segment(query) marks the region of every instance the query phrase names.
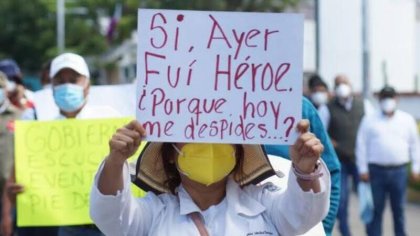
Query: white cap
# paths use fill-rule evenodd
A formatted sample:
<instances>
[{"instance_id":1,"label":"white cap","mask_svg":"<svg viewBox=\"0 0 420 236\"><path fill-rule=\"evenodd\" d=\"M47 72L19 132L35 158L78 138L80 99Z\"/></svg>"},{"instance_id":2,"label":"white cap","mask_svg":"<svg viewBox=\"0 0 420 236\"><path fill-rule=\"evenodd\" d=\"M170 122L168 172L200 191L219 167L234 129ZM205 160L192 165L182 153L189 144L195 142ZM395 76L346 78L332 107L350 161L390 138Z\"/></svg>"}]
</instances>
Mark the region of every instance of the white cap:
<instances>
[{"instance_id":1,"label":"white cap","mask_svg":"<svg viewBox=\"0 0 420 236\"><path fill-rule=\"evenodd\" d=\"M51 79L54 78L57 73L61 70L65 68L67 68L71 69L84 76L88 79L90 78L90 75L88 67L84 59L79 55L72 53L64 53L54 58L51 63L50 71L49 75Z\"/></svg>"}]
</instances>

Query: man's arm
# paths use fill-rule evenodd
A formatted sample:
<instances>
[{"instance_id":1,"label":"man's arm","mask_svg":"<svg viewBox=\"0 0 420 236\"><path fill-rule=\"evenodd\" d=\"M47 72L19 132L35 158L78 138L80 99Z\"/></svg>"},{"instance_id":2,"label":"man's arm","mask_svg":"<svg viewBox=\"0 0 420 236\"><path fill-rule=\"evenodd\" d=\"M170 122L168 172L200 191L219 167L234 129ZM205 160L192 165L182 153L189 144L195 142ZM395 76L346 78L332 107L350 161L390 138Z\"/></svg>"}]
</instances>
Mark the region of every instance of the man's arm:
<instances>
[{"instance_id":1,"label":"man's arm","mask_svg":"<svg viewBox=\"0 0 420 236\"><path fill-rule=\"evenodd\" d=\"M368 168L368 164L367 151L366 147L368 146L367 128L369 127L367 118L366 117L365 115L361 122L357 133L355 152L356 156L356 162L358 170L360 175L360 179L365 182L369 181Z\"/></svg>"},{"instance_id":2,"label":"man's arm","mask_svg":"<svg viewBox=\"0 0 420 236\"><path fill-rule=\"evenodd\" d=\"M420 143L418 135L418 128L414 119L414 118L410 117L409 130L410 134L409 137L409 150L410 158L412 163L411 164L412 168L411 169L413 175L416 176L416 181L418 178L419 173L420 175L420 146L419 148Z\"/></svg>"},{"instance_id":3,"label":"man's arm","mask_svg":"<svg viewBox=\"0 0 420 236\"><path fill-rule=\"evenodd\" d=\"M13 231L12 209L14 205L9 195L11 191L11 185L15 182L14 167L3 189L3 195L1 196L1 200L2 208L1 217L2 221L1 222L0 231L1 235L12 235Z\"/></svg>"}]
</instances>

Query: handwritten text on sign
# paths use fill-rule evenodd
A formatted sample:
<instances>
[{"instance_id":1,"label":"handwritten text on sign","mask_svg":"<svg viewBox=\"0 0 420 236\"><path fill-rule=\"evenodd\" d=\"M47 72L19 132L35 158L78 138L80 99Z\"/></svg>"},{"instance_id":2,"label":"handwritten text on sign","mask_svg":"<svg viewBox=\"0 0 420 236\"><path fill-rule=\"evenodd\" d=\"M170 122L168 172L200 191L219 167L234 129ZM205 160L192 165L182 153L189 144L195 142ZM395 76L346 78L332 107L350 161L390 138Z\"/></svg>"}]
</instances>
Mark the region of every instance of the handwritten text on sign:
<instances>
[{"instance_id":1,"label":"handwritten text on sign","mask_svg":"<svg viewBox=\"0 0 420 236\"><path fill-rule=\"evenodd\" d=\"M138 15L138 63L137 118L144 126L148 133L148 140L155 141L247 143L286 144L293 142L296 135L292 130L301 116L303 25L303 16L295 14L254 13L205 12L195 11L148 10L140 9Z\"/></svg>"},{"instance_id":2,"label":"handwritten text on sign","mask_svg":"<svg viewBox=\"0 0 420 236\"><path fill-rule=\"evenodd\" d=\"M18 226L42 226L87 224L92 222L89 216L88 198L93 181L93 176L102 160L109 152L108 142L115 130L132 120L123 118L124 119L78 120L69 120L42 122L34 121L16 122L15 144L16 156L16 174L17 182L25 185L25 192L18 196Z\"/></svg>"}]
</instances>

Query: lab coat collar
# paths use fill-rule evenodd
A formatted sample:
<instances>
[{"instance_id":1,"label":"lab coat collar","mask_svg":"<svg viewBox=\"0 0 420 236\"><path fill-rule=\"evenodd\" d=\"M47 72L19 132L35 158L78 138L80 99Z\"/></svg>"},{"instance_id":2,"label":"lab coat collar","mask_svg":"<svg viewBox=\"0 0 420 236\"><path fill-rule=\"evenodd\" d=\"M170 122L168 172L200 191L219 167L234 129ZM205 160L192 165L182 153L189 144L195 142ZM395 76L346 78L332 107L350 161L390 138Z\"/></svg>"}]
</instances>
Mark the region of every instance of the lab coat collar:
<instances>
[{"instance_id":1,"label":"lab coat collar","mask_svg":"<svg viewBox=\"0 0 420 236\"><path fill-rule=\"evenodd\" d=\"M254 199L249 196L246 192L242 190L238 184L230 177L227 182L226 196L227 204L229 211L238 214L252 217L260 214L267 209L260 203ZM190 196L181 184L178 190L178 195L180 206L180 215L186 215L193 212L202 212L199 208L193 201Z\"/></svg>"},{"instance_id":2,"label":"lab coat collar","mask_svg":"<svg viewBox=\"0 0 420 236\"><path fill-rule=\"evenodd\" d=\"M238 214L252 217L260 214L267 209L259 202L250 196L244 191L242 189L232 178L229 178L227 185L227 199L228 207Z\"/></svg>"},{"instance_id":3,"label":"lab coat collar","mask_svg":"<svg viewBox=\"0 0 420 236\"><path fill-rule=\"evenodd\" d=\"M180 207L180 215L187 215L193 212L201 212L201 210L199 208L193 201L188 193L182 185L182 183L178 188L178 193L177 191Z\"/></svg>"}]
</instances>

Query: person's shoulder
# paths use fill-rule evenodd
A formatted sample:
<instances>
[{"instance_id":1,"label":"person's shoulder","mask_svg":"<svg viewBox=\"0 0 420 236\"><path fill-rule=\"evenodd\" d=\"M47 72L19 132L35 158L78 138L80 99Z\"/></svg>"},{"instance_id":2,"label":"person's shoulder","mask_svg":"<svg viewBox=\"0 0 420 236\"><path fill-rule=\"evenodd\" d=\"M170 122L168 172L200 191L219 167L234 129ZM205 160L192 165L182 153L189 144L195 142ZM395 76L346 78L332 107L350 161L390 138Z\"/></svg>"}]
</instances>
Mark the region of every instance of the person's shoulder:
<instances>
[{"instance_id":1,"label":"person's shoulder","mask_svg":"<svg viewBox=\"0 0 420 236\"><path fill-rule=\"evenodd\" d=\"M353 101L359 102L363 102L364 101L364 97L360 94L353 94L352 99L353 97Z\"/></svg>"},{"instance_id":2,"label":"person's shoulder","mask_svg":"<svg viewBox=\"0 0 420 236\"><path fill-rule=\"evenodd\" d=\"M376 122L378 120L383 119L383 115L381 111L379 110L375 110L369 113L364 114L362 118L362 122Z\"/></svg>"},{"instance_id":3,"label":"person's shoulder","mask_svg":"<svg viewBox=\"0 0 420 236\"><path fill-rule=\"evenodd\" d=\"M306 96L302 96L302 100L303 104L312 104L312 103Z\"/></svg>"},{"instance_id":4,"label":"person's shoulder","mask_svg":"<svg viewBox=\"0 0 420 236\"><path fill-rule=\"evenodd\" d=\"M314 111L316 112L316 109L312 102L307 98L304 96L302 96L302 108L303 112Z\"/></svg>"},{"instance_id":5,"label":"person's shoulder","mask_svg":"<svg viewBox=\"0 0 420 236\"><path fill-rule=\"evenodd\" d=\"M111 107L109 106L94 106L86 105L81 111L78 117L78 118L85 119L105 118L117 118L122 117L121 113L120 113Z\"/></svg>"},{"instance_id":6,"label":"person's shoulder","mask_svg":"<svg viewBox=\"0 0 420 236\"><path fill-rule=\"evenodd\" d=\"M148 191L144 198L145 199L150 201L151 199L152 201L157 200L163 202L168 202L172 201L177 197L173 194L169 193L163 193L157 194L151 191ZM140 199L142 199L141 197Z\"/></svg>"},{"instance_id":7,"label":"person's shoulder","mask_svg":"<svg viewBox=\"0 0 420 236\"><path fill-rule=\"evenodd\" d=\"M336 106L338 104L337 99L335 96L331 98L326 104L327 109L331 109L331 107Z\"/></svg>"},{"instance_id":8,"label":"person's shoulder","mask_svg":"<svg viewBox=\"0 0 420 236\"><path fill-rule=\"evenodd\" d=\"M252 192L283 192L287 187L288 177L291 165L291 161L282 157L274 155L268 155L268 158L276 174L262 181L256 185L252 184L244 187L244 191L249 193Z\"/></svg>"},{"instance_id":9,"label":"person's shoulder","mask_svg":"<svg viewBox=\"0 0 420 236\"><path fill-rule=\"evenodd\" d=\"M317 111L320 113L328 112L329 111L328 108L327 104L323 104L319 106Z\"/></svg>"},{"instance_id":10,"label":"person's shoulder","mask_svg":"<svg viewBox=\"0 0 420 236\"><path fill-rule=\"evenodd\" d=\"M396 114L395 115L399 117L401 118L399 119L403 119L409 121L415 121L415 120L414 116L409 113L402 110L398 110L400 109L396 110Z\"/></svg>"},{"instance_id":11,"label":"person's shoulder","mask_svg":"<svg viewBox=\"0 0 420 236\"><path fill-rule=\"evenodd\" d=\"M23 120L29 121L34 120L36 120L36 113L35 108L28 108L24 110L20 115L20 119Z\"/></svg>"},{"instance_id":12,"label":"person's shoulder","mask_svg":"<svg viewBox=\"0 0 420 236\"><path fill-rule=\"evenodd\" d=\"M176 196L172 194L168 193L156 194L150 191L143 197L137 199L138 202L142 202L150 209L155 213L157 214L161 211L168 207L173 208L177 203L178 205L178 200Z\"/></svg>"}]
</instances>

